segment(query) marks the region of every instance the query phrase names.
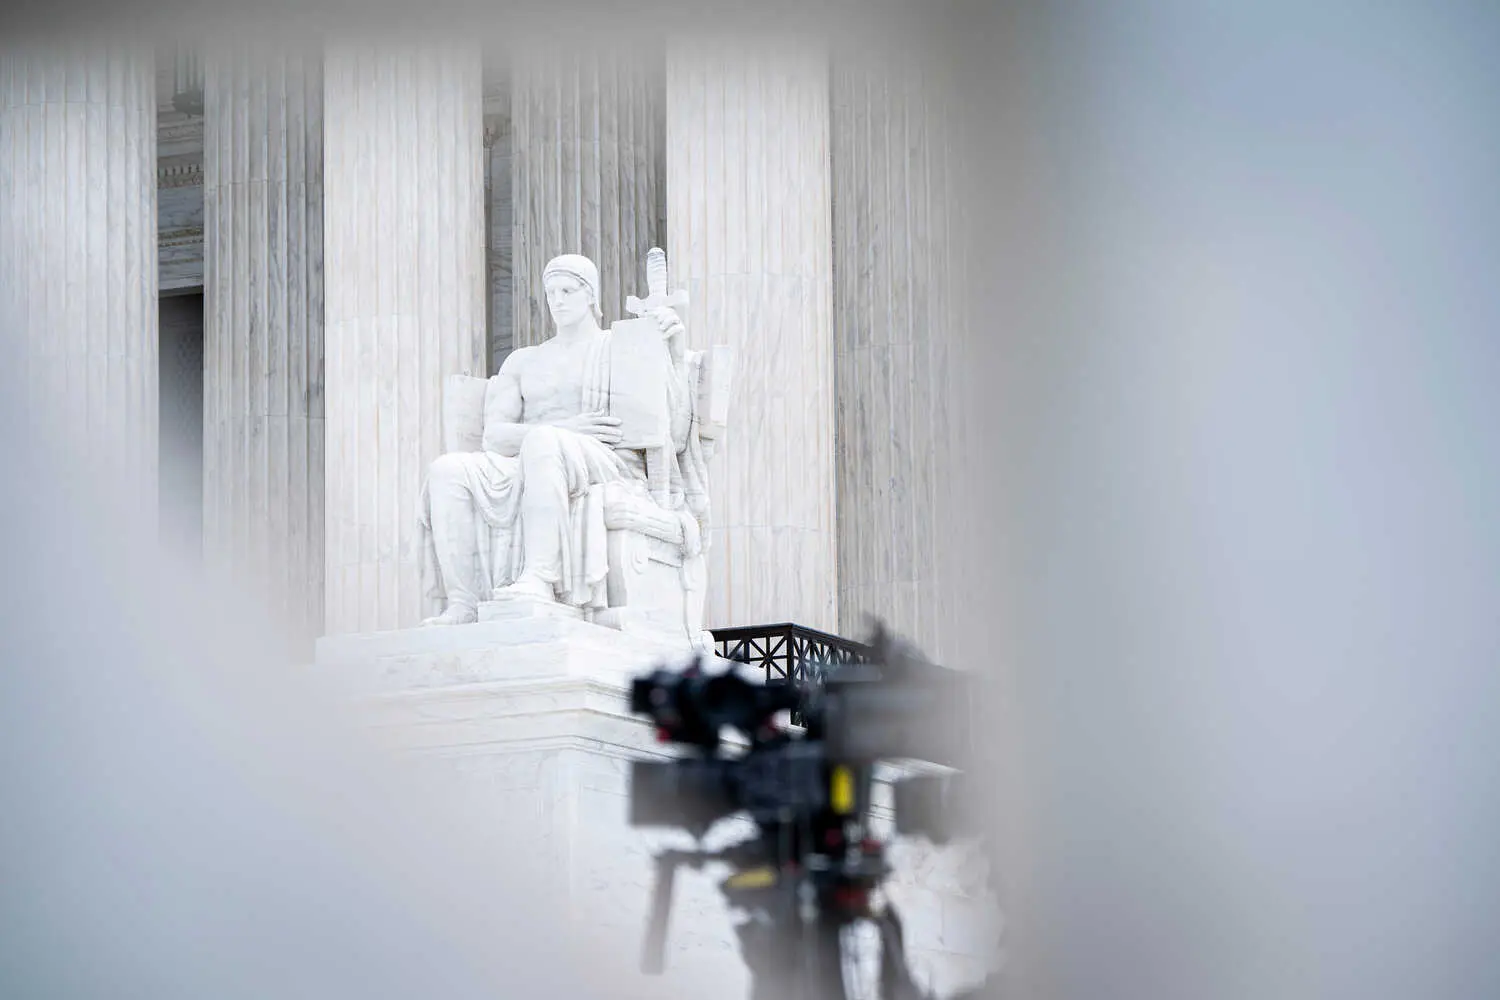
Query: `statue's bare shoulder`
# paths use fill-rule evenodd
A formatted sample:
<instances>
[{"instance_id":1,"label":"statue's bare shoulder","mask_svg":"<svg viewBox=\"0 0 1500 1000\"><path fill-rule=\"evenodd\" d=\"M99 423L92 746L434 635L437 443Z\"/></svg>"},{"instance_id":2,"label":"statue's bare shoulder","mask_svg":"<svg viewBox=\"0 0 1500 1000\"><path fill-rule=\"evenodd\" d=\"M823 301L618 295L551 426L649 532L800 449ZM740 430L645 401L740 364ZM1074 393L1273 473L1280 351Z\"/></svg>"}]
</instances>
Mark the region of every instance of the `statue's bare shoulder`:
<instances>
[{"instance_id":1,"label":"statue's bare shoulder","mask_svg":"<svg viewBox=\"0 0 1500 1000\"><path fill-rule=\"evenodd\" d=\"M537 346L525 346L513 350L507 355L495 377L508 377L518 380L537 350Z\"/></svg>"}]
</instances>

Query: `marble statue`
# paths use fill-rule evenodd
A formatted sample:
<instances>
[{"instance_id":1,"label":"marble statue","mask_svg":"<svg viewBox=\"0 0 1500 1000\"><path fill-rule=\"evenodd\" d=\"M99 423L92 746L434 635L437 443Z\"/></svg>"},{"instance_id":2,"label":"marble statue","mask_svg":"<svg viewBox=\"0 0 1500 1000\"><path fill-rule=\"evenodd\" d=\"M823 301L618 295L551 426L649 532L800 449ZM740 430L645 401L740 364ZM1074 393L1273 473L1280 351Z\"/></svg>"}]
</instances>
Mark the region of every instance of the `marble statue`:
<instances>
[{"instance_id":1,"label":"marble statue","mask_svg":"<svg viewBox=\"0 0 1500 1000\"><path fill-rule=\"evenodd\" d=\"M475 401L466 417L461 406L447 407L445 423L466 423L468 427L447 427L450 450L432 464L420 501L426 595L444 607L423 625L456 625L476 621L481 601L531 601L570 607L591 620L622 628L643 624L700 642L704 545L709 513L706 464L723 423L730 357L722 347L706 353L686 350L684 324L673 306L686 302L684 293L666 294L665 256L654 248L647 262L649 296L626 304L637 317L601 329L598 268L582 254L555 257L544 270L543 285L556 334L542 344L515 350L478 393L480 380L457 378L468 382Z\"/></svg>"}]
</instances>

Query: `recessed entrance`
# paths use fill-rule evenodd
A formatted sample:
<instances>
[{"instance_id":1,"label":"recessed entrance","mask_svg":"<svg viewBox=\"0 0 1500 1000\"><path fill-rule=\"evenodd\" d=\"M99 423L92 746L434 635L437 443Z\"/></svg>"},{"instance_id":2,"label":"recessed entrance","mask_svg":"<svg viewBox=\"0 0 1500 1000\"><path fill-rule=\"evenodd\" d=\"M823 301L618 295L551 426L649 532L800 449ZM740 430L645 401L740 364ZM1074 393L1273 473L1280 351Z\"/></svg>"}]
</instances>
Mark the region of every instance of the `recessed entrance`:
<instances>
[{"instance_id":1,"label":"recessed entrance","mask_svg":"<svg viewBox=\"0 0 1500 1000\"><path fill-rule=\"evenodd\" d=\"M162 540L173 550L196 565L202 558L203 488L204 297L200 289L184 293L164 295L159 299L159 490L160 528Z\"/></svg>"}]
</instances>

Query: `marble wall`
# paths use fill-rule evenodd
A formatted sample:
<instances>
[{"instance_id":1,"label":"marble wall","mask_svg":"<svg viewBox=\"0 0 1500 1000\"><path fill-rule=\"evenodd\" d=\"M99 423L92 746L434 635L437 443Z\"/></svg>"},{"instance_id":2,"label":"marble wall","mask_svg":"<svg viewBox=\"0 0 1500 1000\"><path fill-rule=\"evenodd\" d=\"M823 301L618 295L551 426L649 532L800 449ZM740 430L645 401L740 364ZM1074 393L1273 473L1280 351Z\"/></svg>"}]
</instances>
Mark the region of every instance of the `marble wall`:
<instances>
[{"instance_id":1,"label":"marble wall","mask_svg":"<svg viewBox=\"0 0 1500 1000\"><path fill-rule=\"evenodd\" d=\"M386 45L340 42L325 50L324 238L326 415L326 631L331 634L411 627L425 616L417 503L429 465L442 453L442 379L453 374L483 375L486 369L482 69L478 49L455 41Z\"/></svg>"},{"instance_id":2,"label":"marble wall","mask_svg":"<svg viewBox=\"0 0 1500 1000\"><path fill-rule=\"evenodd\" d=\"M727 343L738 355L729 429L711 468L713 520L707 621L712 627L790 621L830 631L837 628L837 540L835 534L835 424L829 147L829 67L826 52L804 44L712 38L675 41L666 58L668 251L676 287L686 287L692 299L685 322L694 348Z\"/></svg>"},{"instance_id":3,"label":"marble wall","mask_svg":"<svg viewBox=\"0 0 1500 1000\"><path fill-rule=\"evenodd\" d=\"M257 596L302 649L323 630L324 502L323 86L320 52L223 45L210 49L205 62L204 206L206 231L204 353L204 553L206 566Z\"/></svg>"},{"instance_id":4,"label":"marble wall","mask_svg":"<svg viewBox=\"0 0 1500 1000\"><path fill-rule=\"evenodd\" d=\"M899 50L843 49L834 61L832 76L832 134L834 286L838 420L838 579L840 628L845 635L862 634L868 616L877 616L939 658L958 612L950 554L960 538L952 495L961 472L959 346L964 337L961 298L964 294L956 236L961 208L956 202L952 90L938 52L916 46Z\"/></svg>"},{"instance_id":5,"label":"marble wall","mask_svg":"<svg viewBox=\"0 0 1500 1000\"><path fill-rule=\"evenodd\" d=\"M513 231L514 227L513 164L514 133L512 126L509 69L492 63L485 66L484 120L486 237L487 349L490 373L497 372L515 345L515 315L513 281Z\"/></svg>"},{"instance_id":6,"label":"marble wall","mask_svg":"<svg viewBox=\"0 0 1500 1000\"><path fill-rule=\"evenodd\" d=\"M89 482L107 484L110 518L124 533L156 531L158 487L158 325L155 59L147 41L121 37L113 41L22 48L0 40L0 250L0 310L27 389L37 436L53 445L87 450Z\"/></svg>"},{"instance_id":7,"label":"marble wall","mask_svg":"<svg viewBox=\"0 0 1500 1000\"><path fill-rule=\"evenodd\" d=\"M514 54L511 61L514 282L514 347L540 343L554 333L541 284L545 264L560 253L581 253L593 259L600 269L603 324L623 318L626 295L644 295L645 252L663 241L665 181L660 57L631 50L569 50L539 45Z\"/></svg>"}]
</instances>

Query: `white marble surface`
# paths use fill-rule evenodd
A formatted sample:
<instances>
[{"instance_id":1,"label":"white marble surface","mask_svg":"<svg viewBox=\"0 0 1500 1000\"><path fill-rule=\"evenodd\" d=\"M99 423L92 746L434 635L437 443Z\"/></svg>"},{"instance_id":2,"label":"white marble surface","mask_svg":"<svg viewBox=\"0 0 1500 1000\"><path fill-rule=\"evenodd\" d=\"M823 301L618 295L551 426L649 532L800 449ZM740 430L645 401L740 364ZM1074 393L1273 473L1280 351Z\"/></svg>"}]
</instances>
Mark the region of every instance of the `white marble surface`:
<instances>
[{"instance_id":1,"label":"white marble surface","mask_svg":"<svg viewBox=\"0 0 1500 1000\"><path fill-rule=\"evenodd\" d=\"M321 639L316 669L335 674L366 693L369 723L384 732L393 746L446 759L490 805L530 830L534 864L553 866L577 935L593 942L590 952L620 996L651 996L663 986L687 996L712 988L716 995L742 996L746 980L735 956L730 915L707 876L684 873L677 883L667 975L661 979L640 974L638 961L653 875L651 853L665 842L687 845L669 834L631 829L626 822L629 760L664 756L649 724L628 712L628 684L631 677L659 666L679 666L686 662L682 646L634 637L582 621L543 617L524 621L494 621L443 629L421 629Z\"/></svg>"},{"instance_id":2,"label":"white marble surface","mask_svg":"<svg viewBox=\"0 0 1500 1000\"><path fill-rule=\"evenodd\" d=\"M583 33L572 33L567 44L530 43L512 55L510 157L513 212L513 347L540 343L551 334L546 302L541 293L541 269L556 254L575 252L591 257L600 265L605 326L623 317L624 298L644 285L641 264L648 249L663 242L663 147L660 55L627 47L599 46L583 41Z\"/></svg>"},{"instance_id":3,"label":"white marble surface","mask_svg":"<svg viewBox=\"0 0 1500 1000\"><path fill-rule=\"evenodd\" d=\"M735 426L723 438L713 493L715 517L707 620L715 626L791 621L829 631L836 630L835 441L829 150L829 68L825 51L792 41L684 38L669 45L666 76L667 249L678 283L691 293L687 327L694 346L721 341L736 350Z\"/></svg>"},{"instance_id":4,"label":"white marble surface","mask_svg":"<svg viewBox=\"0 0 1500 1000\"><path fill-rule=\"evenodd\" d=\"M485 66L485 113L486 239L488 356L490 372L496 372L515 345L515 327L513 273L514 202L513 193L513 158L514 132L512 123L509 73L507 68L492 63Z\"/></svg>"},{"instance_id":5,"label":"white marble surface","mask_svg":"<svg viewBox=\"0 0 1500 1000\"><path fill-rule=\"evenodd\" d=\"M0 39L0 314L13 324L5 332L25 365L24 380L36 435L58 447L87 450L86 479L107 493L109 523L126 534L156 531L158 450L158 353L155 59L150 45L123 35L108 43L74 42L72 47L24 46L19 38Z\"/></svg>"},{"instance_id":6,"label":"white marble surface","mask_svg":"<svg viewBox=\"0 0 1500 1000\"><path fill-rule=\"evenodd\" d=\"M321 633L324 619L323 200L323 131L321 54L277 48L273 52L227 42L209 49L205 62L205 134L203 195L208 243L204 298L204 564L260 598L299 647Z\"/></svg>"},{"instance_id":7,"label":"white marble surface","mask_svg":"<svg viewBox=\"0 0 1500 1000\"><path fill-rule=\"evenodd\" d=\"M840 51L832 72L834 323L837 348L839 621L844 635L864 632L866 615L876 615L941 661L950 653L943 641L959 631L957 617L969 609L959 600L951 554L965 536L956 513L972 505L954 503L965 455L960 439L963 276L957 237L963 208L954 203L956 159L951 121L955 97L939 52L916 43L879 49L854 46Z\"/></svg>"},{"instance_id":8,"label":"white marble surface","mask_svg":"<svg viewBox=\"0 0 1500 1000\"><path fill-rule=\"evenodd\" d=\"M505 685L567 679L607 692L608 711L625 719L625 702L613 700L632 673L660 664L686 664L694 654L684 644L631 635L560 614L521 617L490 617L473 624L440 629L424 628L324 637L317 642L317 662L320 668L347 671L347 678L375 692L407 694L418 691L438 692L469 685Z\"/></svg>"},{"instance_id":9,"label":"white marble surface","mask_svg":"<svg viewBox=\"0 0 1500 1000\"><path fill-rule=\"evenodd\" d=\"M477 50L461 42L431 41L383 45L336 41L325 52L324 236L326 435L326 627L331 634L414 625L422 617L421 548L417 503L424 474L441 451L442 378L455 372L482 375L485 370L483 147L481 64Z\"/></svg>"}]
</instances>

